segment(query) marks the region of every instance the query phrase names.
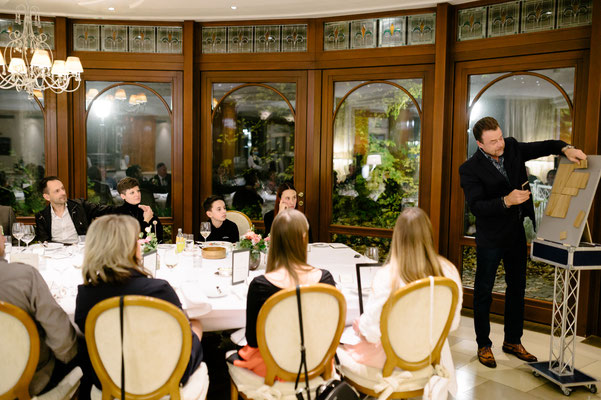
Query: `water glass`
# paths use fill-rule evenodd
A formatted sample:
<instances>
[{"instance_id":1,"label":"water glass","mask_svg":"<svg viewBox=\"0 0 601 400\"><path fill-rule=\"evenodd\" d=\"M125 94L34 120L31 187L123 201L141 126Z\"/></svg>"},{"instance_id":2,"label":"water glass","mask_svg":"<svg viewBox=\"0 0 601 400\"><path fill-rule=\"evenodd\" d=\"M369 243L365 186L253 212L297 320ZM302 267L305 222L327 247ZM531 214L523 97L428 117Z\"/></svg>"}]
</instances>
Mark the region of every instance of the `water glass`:
<instances>
[{"instance_id":1,"label":"water glass","mask_svg":"<svg viewBox=\"0 0 601 400\"><path fill-rule=\"evenodd\" d=\"M369 247L366 249L365 256L368 258L377 262L379 261L379 248L377 247Z\"/></svg>"},{"instance_id":2,"label":"water glass","mask_svg":"<svg viewBox=\"0 0 601 400\"><path fill-rule=\"evenodd\" d=\"M78 240L77 245L79 250L82 252L85 246L86 235L78 235Z\"/></svg>"},{"instance_id":3,"label":"water glass","mask_svg":"<svg viewBox=\"0 0 601 400\"><path fill-rule=\"evenodd\" d=\"M192 234L184 234L184 236L186 243L185 249L188 251L193 251L194 249L194 235Z\"/></svg>"},{"instance_id":4,"label":"water glass","mask_svg":"<svg viewBox=\"0 0 601 400\"><path fill-rule=\"evenodd\" d=\"M12 237L9 235L5 235L5 254L10 254L12 249Z\"/></svg>"},{"instance_id":5,"label":"water glass","mask_svg":"<svg viewBox=\"0 0 601 400\"><path fill-rule=\"evenodd\" d=\"M169 268L173 268L178 265L179 257L177 253L176 253L174 249L170 249L165 252L164 257L165 265Z\"/></svg>"}]
</instances>

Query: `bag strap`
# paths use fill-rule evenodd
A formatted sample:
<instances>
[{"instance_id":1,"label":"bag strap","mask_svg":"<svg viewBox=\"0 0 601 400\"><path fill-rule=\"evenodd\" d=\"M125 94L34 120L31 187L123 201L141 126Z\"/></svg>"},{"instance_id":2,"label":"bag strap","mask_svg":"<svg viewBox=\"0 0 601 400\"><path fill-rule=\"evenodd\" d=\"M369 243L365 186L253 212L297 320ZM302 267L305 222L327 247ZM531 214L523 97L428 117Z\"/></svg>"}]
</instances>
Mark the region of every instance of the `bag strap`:
<instances>
[{"instance_id":1,"label":"bag strap","mask_svg":"<svg viewBox=\"0 0 601 400\"><path fill-rule=\"evenodd\" d=\"M302 315L301 298L300 285L296 285L296 292L298 312L300 333L301 355L301 360L298 373L295 382L295 392L298 386L303 367L304 367L306 389L307 393L308 400L311 400L310 389L308 374L308 369L306 361L306 351L304 343L304 337Z\"/></svg>"},{"instance_id":2,"label":"bag strap","mask_svg":"<svg viewBox=\"0 0 601 400\"><path fill-rule=\"evenodd\" d=\"M434 280L433 276L429 276L430 285L429 286L430 301L429 314L429 365L433 364L432 363L432 350L433 342L432 344L433 336L433 330L434 298Z\"/></svg>"},{"instance_id":3,"label":"bag strap","mask_svg":"<svg viewBox=\"0 0 601 400\"><path fill-rule=\"evenodd\" d=\"M123 320L124 308L124 296L120 296L119 305L120 330L121 348L121 400L125 400L125 379L124 358L124 342L123 338L124 326Z\"/></svg>"}]
</instances>

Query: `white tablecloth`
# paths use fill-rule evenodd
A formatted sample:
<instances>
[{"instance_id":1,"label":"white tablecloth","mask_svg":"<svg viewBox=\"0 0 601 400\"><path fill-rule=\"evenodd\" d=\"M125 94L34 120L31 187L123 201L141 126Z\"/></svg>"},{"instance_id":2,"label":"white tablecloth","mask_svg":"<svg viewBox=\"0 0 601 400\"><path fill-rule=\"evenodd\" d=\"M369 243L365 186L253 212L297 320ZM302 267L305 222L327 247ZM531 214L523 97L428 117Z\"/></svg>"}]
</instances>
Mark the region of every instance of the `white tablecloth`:
<instances>
[{"instance_id":1,"label":"white tablecloth","mask_svg":"<svg viewBox=\"0 0 601 400\"><path fill-rule=\"evenodd\" d=\"M251 271L247 282L232 286L230 276L221 276L216 274L220 267L231 267L231 254L220 260L209 260L200 258L200 251L192 252L183 252L178 255L178 264L173 269L165 266L165 251L173 252L173 247L167 249L163 248L158 251L162 266L156 271L156 277L167 280L175 289L188 316L200 320L205 331L216 331L244 327L245 323L246 295L249 283L254 276L264 273L264 270ZM39 269L56 300L70 316L74 315L77 286L83 282L81 267L83 259L83 250L74 245L50 252L39 256ZM360 314L356 289L356 263L367 263L372 261L347 247L334 248L327 244L312 244L308 256L308 263L313 266L329 270L345 296L347 301L347 325Z\"/></svg>"}]
</instances>

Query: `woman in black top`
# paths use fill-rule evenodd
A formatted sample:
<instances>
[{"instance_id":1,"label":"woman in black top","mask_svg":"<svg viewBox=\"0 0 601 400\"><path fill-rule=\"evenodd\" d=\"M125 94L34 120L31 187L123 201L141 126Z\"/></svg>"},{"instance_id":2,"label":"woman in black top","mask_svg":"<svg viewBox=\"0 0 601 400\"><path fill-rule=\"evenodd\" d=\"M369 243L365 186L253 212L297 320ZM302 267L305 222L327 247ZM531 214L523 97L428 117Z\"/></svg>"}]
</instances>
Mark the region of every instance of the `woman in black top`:
<instances>
[{"instance_id":1,"label":"woman in black top","mask_svg":"<svg viewBox=\"0 0 601 400\"><path fill-rule=\"evenodd\" d=\"M81 332L85 334L85 322L89 312L97 303L112 297L124 295L143 295L158 298L169 302L181 309L182 306L175 291L165 280L153 279L141 265L140 247L137 242L139 226L133 217L122 215L107 215L94 220L87 232L84 260L82 269L84 284L78 286L74 319ZM200 365L203 355L200 339L202 335L202 328L199 321L191 320L192 346L189 362L180 383L185 384L191 375ZM91 365L85 346L80 350L81 364L85 377L91 378L91 382L100 389L101 385ZM79 389L84 393L89 393L89 384Z\"/></svg>"},{"instance_id":2,"label":"woman in black top","mask_svg":"<svg viewBox=\"0 0 601 400\"><path fill-rule=\"evenodd\" d=\"M315 268L307 264L308 223L303 213L293 209L288 209L278 213L274 220L266 270L265 275L254 278L249 287L247 298L246 323L246 338L248 345L239 351L240 360L234 361L234 365L250 369L260 376L265 376L266 368L257 347L256 328L257 317L262 306L270 296L283 289L292 288L299 284L307 284L324 283L336 286L333 277L327 270Z\"/></svg>"},{"instance_id":3,"label":"woman in black top","mask_svg":"<svg viewBox=\"0 0 601 400\"><path fill-rule=\"evenodd\" d=\"M279 212L288 209L297 209L297 192L294 186L289 182L285 182L279 186L277 191L274 210L267 212L264 216L265 232L265 236L270 234L272 223ZM312 241L312 233L309 225L308 238L310 244Z\"/></svg>"},{"instance_id":4,"label":"woman in black top","mask_svg":"<svg viewBox=\"0 0 601 400\"><path fill-rule=\"evenodd\" d=\"M159 219L154 215L150 206L140 204L141 200L141 194L138 180L131 177L127 177L120 180L117 186L120 196L124 201L123 205L114 208L114 214L128 215L133 217L138 221L140 228L140 232L143 232L145 237L147 228L151 228L151 232L155 233L159 243L163 241L163 228Z\"/></svg>"}]
</instances>

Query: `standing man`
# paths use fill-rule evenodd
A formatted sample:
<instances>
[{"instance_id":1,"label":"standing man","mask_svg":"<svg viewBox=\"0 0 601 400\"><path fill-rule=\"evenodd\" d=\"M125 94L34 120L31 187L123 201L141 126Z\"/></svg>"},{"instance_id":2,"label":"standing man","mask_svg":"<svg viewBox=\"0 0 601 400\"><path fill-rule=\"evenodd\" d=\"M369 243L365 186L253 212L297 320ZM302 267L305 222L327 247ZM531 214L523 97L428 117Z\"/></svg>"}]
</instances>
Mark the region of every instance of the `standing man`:
<instances>
[{"instance_id":1,"label":"standing man","mask_svg":"<svg viewBox=\"0 0 601 400\"><path fill-rule=\"evenodd\" d=\"M526 216L535 221L533 203L528 188L521 186L528 181L525 165L526 161L553 154L564 155L573 163L587 158L583 152L560 140L551 140L528 143L521 143L510 137L505 139L497 121L491 117L484 117L473 126L473 133L479 149L459 169L461 184L470 210L476 217L477 266L474 288L474 322L478 347L478 359L484 365L491 368L497 367L491 348L489 313L492 300L492 290L499 263L503 260L507 287L505 295L504 334L503 351L529 362L538 361L535 356L527 352L521 343L523 328L524 300L526 278L527 248L523 220Z\"/></svg>"},{"instance_id":2,"label":"standing man","mask_svg":"<svg viewBox=\"0 0 601 400\"><path fill-rule=\"evenodd\" d=\"M49 202L46 208L35 215L36 227L36 239L41 242L50 241L68 244L73 244L78 242L78 235L85 235L89 225L94 218L104 215L112 210L112 206L105 206L88 202L82 199L72 200L67 198L66 191L61 181L55 176L49 176L40 180L38 188L42 194L45 200Z\"/></svg>"}]
</instances>

